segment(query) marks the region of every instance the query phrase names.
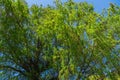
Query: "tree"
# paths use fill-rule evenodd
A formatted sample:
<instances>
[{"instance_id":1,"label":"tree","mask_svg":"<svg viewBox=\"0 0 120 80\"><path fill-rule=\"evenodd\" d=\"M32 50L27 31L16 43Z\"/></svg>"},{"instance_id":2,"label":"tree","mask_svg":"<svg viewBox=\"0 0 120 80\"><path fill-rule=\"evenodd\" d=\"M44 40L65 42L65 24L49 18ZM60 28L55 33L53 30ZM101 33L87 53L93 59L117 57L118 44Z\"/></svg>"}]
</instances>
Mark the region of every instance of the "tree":
<instances>
[{"instance_id":1,"label":"tree","mask_svg":"<svg viewBox=\"0 0 120 80\"><path fill-rule=\"evenodd\" d=\"M32 30L32 26L33 27L30 20L32 18L28 17L30 16L30 12L27 5L22 1L20 0L15 1L9 0L1 0L2 15L1 18L1 28L0 32L1 42L1 49L0 47L1 55L1 63L0 68L3 69L3 72L7 71L7 73L13 71L11 74L10 78L17 74L19 75L26 76L32 80L39 80L39 72L40 72L44 71L47 67L47 61L46 61L41 57L42 49L42 43L39 38L40 37L35 36L34 30ZM19 72L19 74L17 73L14 72Z\"/></svg>"},{"instance_id":2,"label":"tree","mask_svg":"<svg viewBox=\"0 0 120 80\"><path fill-rule=\"evenodd\" d=\"M6 79L18 79L23 78L21 79L38 80L44 80L48 79L55 80L59 79L62 80L73 80L73 77L75 80L80 79L88 79L92 78L97 79L106 79L104 78L116 79L119 77L120 71L119 55L120 51L119 47L120 45L120 37L119 10L120 9L118 6L111 4L110 8L103 13L104 14L99 14L95 12L92 5L85 2L81 3L77 3L71 0L66 1L68 2L63 3L59 0L55 0L56 7L49 6L45 7L34 5L29 8L24 0L0 0L0 8L1 12L0 15L2 15L0 18L0 63L1 75L5 73Z\"/></svg>"}]
</instances>

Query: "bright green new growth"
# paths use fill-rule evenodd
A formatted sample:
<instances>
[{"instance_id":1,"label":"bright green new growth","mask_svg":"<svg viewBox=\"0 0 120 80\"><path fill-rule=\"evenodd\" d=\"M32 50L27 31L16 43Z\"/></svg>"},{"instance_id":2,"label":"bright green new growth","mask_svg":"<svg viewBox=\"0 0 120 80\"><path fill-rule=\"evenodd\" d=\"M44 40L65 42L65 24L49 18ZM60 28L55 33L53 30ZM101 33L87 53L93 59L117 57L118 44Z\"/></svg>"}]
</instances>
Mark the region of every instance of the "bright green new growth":
<instances>
[{"instance_id":1,"label":"bright green new growth","mask_svg":"<svg viewBox=\"0 0 120 80\"><path fill-rule=\"evenodd\" d=\"M89 79L87 80L106 79L117 80L120 76L120 19L120 7L112 4L110 4L110 9L106 10L101 14L96 13L92 5L85 2L81 3L77 3L72 0L68 0L67 2L63 3L59 0L55 1L56 6L54 7L51 6L45 7L34 5L29 8L24 0L0 0L0 57L0 76L2 76L2 79L19 80L19 79L38 80L70 80ZM51 69L53 74L47 75L43 77L44 72Z\"/></svg>"}]
</instances>

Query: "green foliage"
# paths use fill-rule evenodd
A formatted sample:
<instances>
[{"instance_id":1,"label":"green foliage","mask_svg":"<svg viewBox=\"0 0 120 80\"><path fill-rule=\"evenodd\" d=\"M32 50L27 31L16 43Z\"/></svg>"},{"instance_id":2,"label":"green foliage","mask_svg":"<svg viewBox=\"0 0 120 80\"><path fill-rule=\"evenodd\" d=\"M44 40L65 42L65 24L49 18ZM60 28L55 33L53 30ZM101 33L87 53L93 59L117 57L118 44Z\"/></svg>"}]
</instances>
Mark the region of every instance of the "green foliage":
<instances>
[{"instance_id":1,"label":"green foliage","mask_svg":"<svg viewBox=\"0 0 120 80\"><path fill-rule=\"evenodd\" d=\"M112 79L116 80L119 78L120 70L119 65L120 67L120 25L120 7L115 5L111 3L110 8L101 14L96 13L92 5L85 2L77 3L72 0L68 0L67 2L63 3L59 0L55 1L56 7L49 6L45 7L34 5L28 9L28 7L24 0L0 0L0 16L0 31L0 71L1 69L0 75L5 74L6 78L18 80L21 76L22 79L38 80L42 80L51 78L51 80L58 80L56 79L63 80L72 80L73 76L76 80L83 79ZM46 75L44 79L41 75L46 73L45 72L50 69L52 69L56 72L54 74ZM59 74L55 76L55 74Z\"/></svg>"}]
</instances>

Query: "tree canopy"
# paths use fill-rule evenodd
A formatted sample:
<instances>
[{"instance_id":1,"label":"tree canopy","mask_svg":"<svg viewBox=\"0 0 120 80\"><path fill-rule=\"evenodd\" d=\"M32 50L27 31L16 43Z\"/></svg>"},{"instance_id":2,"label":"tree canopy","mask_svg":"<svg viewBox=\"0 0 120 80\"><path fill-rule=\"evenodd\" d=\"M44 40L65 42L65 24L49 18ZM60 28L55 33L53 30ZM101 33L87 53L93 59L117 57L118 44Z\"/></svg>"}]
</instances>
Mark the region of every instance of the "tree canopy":
<instances>
[{"instance_id":1,"label":"tree canopy","mask_svg":"<svg viewBox=\"0 0 120 80\"><path fill-rule=\"evenodd\" d=\"M103 10L102 15L94 11L94 7L92 5L85 2L81 2L77 3L72 0L68 0L68 1L63 3L59 0L55 0L55 6L49 6L45 7L36 5L32 5L30 8L24 0L0 0L0 78L4 80L61 80L83 80L88 79L92 80L101 79L112 79L117 80L120 76L120 14L120 7L111 3L108 9Z\"/></svg>"}]
</instances>

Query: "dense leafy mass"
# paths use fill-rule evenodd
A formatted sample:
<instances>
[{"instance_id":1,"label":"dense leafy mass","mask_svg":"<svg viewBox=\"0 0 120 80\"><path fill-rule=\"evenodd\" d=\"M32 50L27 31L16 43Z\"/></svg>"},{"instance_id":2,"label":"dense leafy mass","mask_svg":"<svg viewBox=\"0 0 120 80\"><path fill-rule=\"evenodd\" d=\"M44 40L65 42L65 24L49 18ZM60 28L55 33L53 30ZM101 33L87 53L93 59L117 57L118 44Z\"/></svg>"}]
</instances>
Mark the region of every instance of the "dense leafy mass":
<instances>
[{"instance_id":1,"label":"dense leafy mass","mask_svg":"<svg viewBox=\"0 0 120 80\"><path fill-rule=\"evenodd\" d=\"M44 7L35 5L28 7L27 3L23 0L0 0L0 79L3 80L83 80L87 79L94 80L101 79L99 80L108 79L117 80L120 76L120 14L120 7L115 5L111 3L108 9L103 10L102 14L99 14L94 11L94 7L90 4L83 2L77 3L72 0L68 0L67 2L63 3L59 0L55 0L55 6L50 6Z\"/></svg>"}]
</instances>

